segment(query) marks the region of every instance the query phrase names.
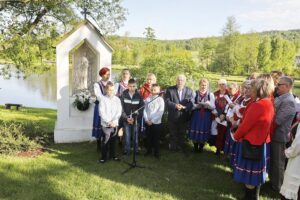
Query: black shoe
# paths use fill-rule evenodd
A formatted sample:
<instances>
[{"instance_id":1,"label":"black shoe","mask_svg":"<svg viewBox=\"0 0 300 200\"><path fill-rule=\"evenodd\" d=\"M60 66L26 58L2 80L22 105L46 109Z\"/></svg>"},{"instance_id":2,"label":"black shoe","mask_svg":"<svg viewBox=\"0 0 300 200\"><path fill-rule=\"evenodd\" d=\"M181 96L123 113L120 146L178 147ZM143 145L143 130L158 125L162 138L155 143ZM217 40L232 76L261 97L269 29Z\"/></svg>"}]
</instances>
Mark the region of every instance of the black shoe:
<instances>
[{"instance_id":1,"label":"black shoe","mask_svg":"<svg viewBox=\"0 0 300 200\"><path fill-rule=\"evenodd\" d=\"M146 157L151 155L152 153L149 151L148 151L143 155Z\"/></svg>"},{"instance_id":2,"label":"black shoe","mask_svg":"<svg viewBox=\"0 0 300 200\"><path fill-rule=\"evenodd\" d=\"M200 143L199 146L199 151L200 153L203 152L204 144Z\"/></svg>"},{"instance_id":3,"label":"black shoe","mask_svg":"<svg viewBox=\"0 0 300 200\"><path fill-rule=\"evenodd\" d=\"M123 155L129 155L129 154L126 150L125 152L124 150Z\"/></svg>"},{"instance_id":4,"label":"black shoe","mask_svg":"<svg viewBox=\"0 0 300 200\"><path fill-rule=\"evenodd\" d=\"M101 140L99 139L96 140L97 146L97 152L101 152Z\"/></svg>"},{"instance_id":5,"label":"black shoe","mask_svg":"<svg viewBox=\"0 0 300 200\"><path fill-rule=\"evenodd\" d=\"M244 200L256 200L256 189L255 188L253 189L245 188L245 193L243 198L241 199Z\"/></svg>"},{"instance_id":6,"label":"black shoe","mask_svg":"<svg viewBox=\"0 0 300 200\"><path fill-rule=\"evenodd\" d=\"M113 157L112 160L115 161L119 161L121 160L117 157Z\"/></svg>"},{"instance_id":7,"label":"black shoe","mask_svg":"<svg viewBox=\"0 0 300 200\"><path fill-rule=\"evenodd\" d=\"M198 149L199 145L198 143L194 143L194 153L198 153L199 151L199 147Z\"/></svg>"},{"instance_id":8,"label":"black shoe","mask_svg":"<svg viewBox=\"0 0 300 200\"><path fill-rule=\"evenodd\" d=\"M215 154L215 155L219 156L220 154L220 150L218 148Z\"/></svg>"}]
</instances>

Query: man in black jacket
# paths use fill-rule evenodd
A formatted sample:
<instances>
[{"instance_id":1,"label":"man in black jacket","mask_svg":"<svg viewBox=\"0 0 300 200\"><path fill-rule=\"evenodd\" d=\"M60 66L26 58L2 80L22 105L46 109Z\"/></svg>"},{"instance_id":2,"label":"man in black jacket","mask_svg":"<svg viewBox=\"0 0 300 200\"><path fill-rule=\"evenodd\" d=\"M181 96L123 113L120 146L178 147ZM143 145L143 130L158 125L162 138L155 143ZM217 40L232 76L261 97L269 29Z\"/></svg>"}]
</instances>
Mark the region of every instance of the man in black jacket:
<instances>
[{"instance_id":1,"label":"man in black jacket","mask_svg":"<svg viewBox=\"0 0 300 200\"><path fill-rule=\"evenodd\" d=\"M139 121L140 123L143 113L143 109L139 110L139 112L138 113L134 113L137 109L141 108L144 104L143 98L140 95L136 88L137 88L136 83L134 79L130 79L128 82L128 89L124 91L121 97L122 108L123 108L122 114L122 118L125 131L125 139L124 154L130 155L131 143L131 136L132 138L135 130L139 130ZM138 151L138 133L136 133L136 137L135 144L136 151ZM138 126L138 127L135 127L135 123ZM137 122L137 123L135 121L136 118Z\"/></svg>"},{"instance_id":2,"label":"man in black jacket","mask_svg":"<svg viewBox=\"0 0 300 200\"><path fill-rule=\"evenodd\" d=\"M169 148L172 150L177 150L181 149L184 150L184 144L185 136L187 128L187 122L189 119L189 112L192 106L191 101L193 95L193 91L189 87L185 87L186 79L185 75L178 75L176 81L176 85L172 86L167 89L165 97L166 105L168 109L168 121L170 132L170 143Z\"/></svg>"}]
</instances>

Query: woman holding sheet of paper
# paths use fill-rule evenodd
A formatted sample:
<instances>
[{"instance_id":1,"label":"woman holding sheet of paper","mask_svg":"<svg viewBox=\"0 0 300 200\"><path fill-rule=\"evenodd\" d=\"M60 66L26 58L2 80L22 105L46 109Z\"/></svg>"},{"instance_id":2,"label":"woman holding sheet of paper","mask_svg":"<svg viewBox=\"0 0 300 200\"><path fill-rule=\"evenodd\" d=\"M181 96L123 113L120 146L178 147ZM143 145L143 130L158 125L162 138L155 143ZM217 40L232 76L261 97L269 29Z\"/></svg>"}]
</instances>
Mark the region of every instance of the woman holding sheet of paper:
<instances>
[{"instance_id":1,"label":"woman holding sheet of paper","mask_svg":"<svg viewBox=\"0 0 300 200\"><path fill-rule=\"evenodd\" d=\"M220 155L220 152L223 151L224 147L225 138L227 127L227 122L225 118L226 114L225 109L228 103L225 97L228 97L227 82L226 80L222 79L221 78L218 82L219 91L218 89L215 93L214 91L215 100L215 104L216 108L213 112L215 116L215 121L217 132L216 140L215 145L217 149L216 154L216 155Z\"/></svg>"},{"instance_id":2,"label":"woman holding sheet of paper","mask_svg":"<svg viewBox=\"0 0 300 200\"><path fill-rule=\"evenodd\" d=\"M208 89L209 83L207 79L201 79L199 82L199 90L195 91L195 92L192 99L193 107L191 123L191 125L188 136L192 141L193 139L194 147L194 151L197 152L202 152L204 144L208 141L210 134L212 121L212 117L211 113L215 108L215 99L213 94L208 91Z\"/></svg>"}]
</instances>

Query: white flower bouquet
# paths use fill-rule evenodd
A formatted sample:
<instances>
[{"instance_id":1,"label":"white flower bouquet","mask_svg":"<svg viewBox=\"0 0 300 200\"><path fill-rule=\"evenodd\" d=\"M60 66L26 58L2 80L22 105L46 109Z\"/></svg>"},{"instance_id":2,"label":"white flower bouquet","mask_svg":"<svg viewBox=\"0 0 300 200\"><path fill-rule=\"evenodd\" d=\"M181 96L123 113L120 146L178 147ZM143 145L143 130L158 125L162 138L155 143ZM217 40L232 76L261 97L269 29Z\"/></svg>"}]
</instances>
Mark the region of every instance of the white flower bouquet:
<instances>
[{"instance_id":1,"label":"white flower bouquet","mask_svg":"<svg viewBox=\"0 0 300 200\"><path fill-rule=\"evenodd\" d=\"M83 90L78 93L73 95L75 98L74 103L73 101L73 106L77 108L78 110L83 111L89 110L88 109L90 104L91 94L89 90Z\"/></svg>"}]
</instances>

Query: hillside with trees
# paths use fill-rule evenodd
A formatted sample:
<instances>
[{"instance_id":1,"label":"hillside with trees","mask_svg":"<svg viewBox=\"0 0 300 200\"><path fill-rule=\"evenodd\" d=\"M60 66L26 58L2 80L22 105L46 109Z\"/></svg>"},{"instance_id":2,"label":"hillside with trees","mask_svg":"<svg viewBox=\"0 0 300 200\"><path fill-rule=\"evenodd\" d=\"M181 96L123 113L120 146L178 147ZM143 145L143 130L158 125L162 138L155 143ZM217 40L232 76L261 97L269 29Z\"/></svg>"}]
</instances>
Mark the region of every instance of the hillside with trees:
<instances>
[{"instance_id":1,"label":"hillside with trees","mask_svg":"<svg viewBox=\"0 0 300 200\"><path fill-rule=\"evenodd\" d=\"M273 31L258 33L253 32L245 34L240 33L234 17L229 17L222 31L222 37L195 38L186 40L157 40L153 38L147 38L146 34L144 38L131 38L127 35L123 36L109 36L108 39L115 50L113 57L113 64L124 65L139 65L147 67L144 63L150 63L149 59L153 59L152 64L155 65L155 60L158 56L169 55L176 55L183 54L187 55L193 64L194 71L202 69L214 72L221 72L225 74L230 74L245 75L254 72L269 72L272 70L281 70L288 74L295 75L298 71L299 67L294 60L299 53L300 43L300 30L282 31Z\"/></svg>"},{"instance_id":2,"label":"hillside with trees","mask_svg":"<svg viewBox=\"0 0 300 200\"><path fill-rule=\"evenodd\" d=\"M88 5L82 0L62 2L54 0L55 1L4 1L0 3L0 58L0 62L6 62L13 63L16 68L26 76L32 74L55 69L55 52L54 45L65 33L71 30L83 19L79 12L87 8L91 17L98 25L103 34L114 49L113 58L113 64L125 66L137 66L143 71L151 68L155 72L164 70L194 73L205 70L227 74L245 75L254 72L268 72L272 70L281 70L290 75L296 75L300 66L295 61L300 49L300 30L280 31L270 31L259 33L253 32L244 34L240 33L238 25L234 17L228 17L227 21L222 30L222 36L217 37L197 38L182 40L156 40L155 30L151 27L145 25L144 38L132 38L128 32L123 36L116 36L111 34L120 28L126 19L127 10L120 5L121 0L111 0L99 5L96 0L91 0ZM8 74L10 69L1 69L0 74ZM165 69L157 69L160 67Z\"/></svg>"}]
</instances>

